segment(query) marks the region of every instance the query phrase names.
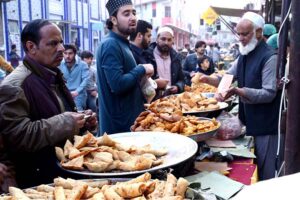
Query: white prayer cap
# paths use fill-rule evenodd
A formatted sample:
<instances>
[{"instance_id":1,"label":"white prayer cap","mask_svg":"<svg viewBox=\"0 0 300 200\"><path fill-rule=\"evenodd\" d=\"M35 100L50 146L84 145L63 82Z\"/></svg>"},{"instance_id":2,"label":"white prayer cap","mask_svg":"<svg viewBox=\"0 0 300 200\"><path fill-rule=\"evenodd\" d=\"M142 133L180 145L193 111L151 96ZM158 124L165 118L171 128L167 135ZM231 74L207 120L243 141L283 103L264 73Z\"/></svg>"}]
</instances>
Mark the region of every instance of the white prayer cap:
<instances>
[{"instance_id":1,"label":"white prayer cap","mask_svg":"<svg viewBox=\"0 0 300 200\"><path fill-rule=\"evenodd\" d=\"M162 27L160 27L157 32L157 35L161 34L162 32L166 32L170 33L174 38L174 33L172 29L166 26Z\"/></svg>"},{"instance_id":2,"label":"white prayer cap","mask_svg":"<svg viewBox=\"0 0 300 200\"><path fill-rule=\"evenodd\" d=\"M243 15L242 19L246 19L252 22L257 28L261 28L263 29L265 22L262 16L256 13L252 12L247 12Z\"/></svg>"}]
</instances>

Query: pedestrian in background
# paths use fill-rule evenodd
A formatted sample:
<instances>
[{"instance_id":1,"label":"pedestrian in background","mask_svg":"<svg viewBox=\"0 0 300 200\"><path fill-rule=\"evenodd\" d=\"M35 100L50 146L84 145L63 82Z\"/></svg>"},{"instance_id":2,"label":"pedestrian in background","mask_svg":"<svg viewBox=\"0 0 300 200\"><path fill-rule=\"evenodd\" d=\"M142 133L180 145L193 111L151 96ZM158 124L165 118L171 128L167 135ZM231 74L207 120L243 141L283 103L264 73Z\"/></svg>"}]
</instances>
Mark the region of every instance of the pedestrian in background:
<instances>
[{"instance_id":1,"label":"pedestrian in background","mask_svg":"<svg viewBox=\"0 0 300 200\"><path fill-rule=\"evenodd\" d=\"M66 84L71 93L72 97L73 97L78 111L82 111L86 109L87 93L87 87L89 80L90 77L88 65L83 61L76 55L77 51L76 46L72 44L65 44L64 46L65 50L63 54L64 55L64 59L61 63L59 67L63 74L64 78L65 79L67 83Z\"/></svg>"},{"instance_id":2,"label":"pedestrian in background","mask_svg":"<svg viewBox=\"0 0 300 200\"><path fill-rule=\"evenodd\" d=\"M12 66L15 68L19 65L19 61L21 58L17 53L16 45L14 44L11 45L11 50L9 54L9 60Z\"/></svg>"},{"instance_id":3,"label":"pedestrian in background","mask_svg":"<svg viewBox=\"0 0 300 200\"><path fill-rule=\"evenodd\" d=\"M81 57L82 61L86 62L89 68L89 80L86 88L87 94L87 101L86 103L87 109L91 109L93 112L97 112L97 100L98 96L97 85L97 71L95 65L93 65L92 66L94 54L89 51L87 51L85 50L81 52Z\"/></svg>"}]
</instances>

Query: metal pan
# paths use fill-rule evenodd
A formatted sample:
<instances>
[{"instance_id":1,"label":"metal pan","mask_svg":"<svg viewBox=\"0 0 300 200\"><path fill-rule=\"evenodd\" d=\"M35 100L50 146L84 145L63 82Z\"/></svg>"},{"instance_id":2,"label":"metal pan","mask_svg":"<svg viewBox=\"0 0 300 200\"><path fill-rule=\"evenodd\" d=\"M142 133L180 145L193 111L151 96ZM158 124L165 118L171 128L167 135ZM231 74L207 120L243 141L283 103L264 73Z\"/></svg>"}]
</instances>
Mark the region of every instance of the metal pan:
<instances>
[{"instance_id":1,"label":"metal pan","mask_svg":"<svg viewBox=\"0 0 300 200\"><path fill-rule=\"evenodd\" d=\"M125 172L126 171L116 171L100 173L96 173L85 170L86 171L80 171L70 170L62 168L60 164L59 165L64 171L69 172L75 174L84 175L94 177L117 177L128 176L145 173L146 172L152 172L171 167L179 164L187 160L196 154L198 148L198 144L192 139L182 135L165 132L129 132L125 133L121 133L109 135L112 139L125 145L129 145L142 146L150 144L153 149L166 149L169 153L163 157L164 163L160 165L145 170Z\"/></svg>"},{"instance_id":2,"label":"metal pan","mask_svg":"<svg viewBox=\"0 0 300 200\"><path fill-rule=\"evenodd\" d=\"M219 108L214 110L197 111L195 111L183 112L184 115L194 115L198 117L207 117L209 118L216 117L220 114L222 110L226 109L228 106L229 105L225 102L218 102Z\"/></svg>"}]
</instances>

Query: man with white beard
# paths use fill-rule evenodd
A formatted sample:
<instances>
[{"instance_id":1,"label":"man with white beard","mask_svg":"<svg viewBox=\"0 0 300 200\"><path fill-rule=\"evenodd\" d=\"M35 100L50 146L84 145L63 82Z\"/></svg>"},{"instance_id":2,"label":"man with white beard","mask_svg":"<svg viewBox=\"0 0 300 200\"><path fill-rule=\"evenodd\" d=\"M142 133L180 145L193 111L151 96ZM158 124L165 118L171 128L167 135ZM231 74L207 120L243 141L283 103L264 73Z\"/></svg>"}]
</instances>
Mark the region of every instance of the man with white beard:
<instances>
[{"instance_id":1,"label":"man with white beard","mask_svg":"<svg viewBox=\"0 0 300 200\"><path fill-rule=\"evenodd\" d=\"M277 131L279 114L280 95L282 91L278 91L276 85L276 64L277 56L273 50L263 41L263 32L264 20L260 15L250 12L246 12L243 16L236 28L240 43L239 48L241 54L226 73L232 74L237 82L239 86L230 88L224 98L221 94L217 94L220 100L224 100L235 94L239 96L239 118L246 127L246 134L254 137L255 141L255 153L257 157L257 162L259 177L260 180L266 180L274 177L276 169L278 169L278 162L276 158L277 145L278 141ZM219 84L221 77L216 76L212 77L204 75L200 77L200 81L216 86Z\"/></svg>"}]
</instances>

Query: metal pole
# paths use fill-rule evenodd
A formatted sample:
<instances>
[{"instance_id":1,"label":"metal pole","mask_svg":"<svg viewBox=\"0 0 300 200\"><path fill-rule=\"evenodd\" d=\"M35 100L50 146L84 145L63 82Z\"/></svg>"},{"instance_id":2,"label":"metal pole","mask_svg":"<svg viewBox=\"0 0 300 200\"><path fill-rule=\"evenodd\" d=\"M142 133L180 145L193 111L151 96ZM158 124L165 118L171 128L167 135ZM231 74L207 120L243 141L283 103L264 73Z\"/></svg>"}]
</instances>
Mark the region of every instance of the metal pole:
<instances>
[{"instance_id":1,"label":"metal pole","mask_svg":"<svg viewBox=\"0 0 300 200\"><path fill-rule=\"evenodd\" d=\"M279 42L278 56L277 67L276 76L278 81L283 76L285 69L287 52L286 51L287 47L287 43L289 27L289 20L287 19L282 28L280 33ZM281 23L282 23L287 14L289 8L291 3L291 0L285 0L283 1L282 2L281 19Z\"/></svg>"},{"instance_id":2,"label":"metal pole","mask_svg":"<svg viewBox=\"0 0 300 200\"><path fill-rule=\"evenodd\" d=\"M288 101L287 124L287 129L285 147L285 158L286 166L285 168L286 174L290 174L295 173L300 171L300 110L300 106L299 102L300 96L300 60L300 25L299 21L300 17L300 5L298 0L292 0L292 6L291 11L292 15L291 26L291 43L290 45L291 49L290 53L289 76L291 82L288 86Z\"/></svg>"}]
</instances>

